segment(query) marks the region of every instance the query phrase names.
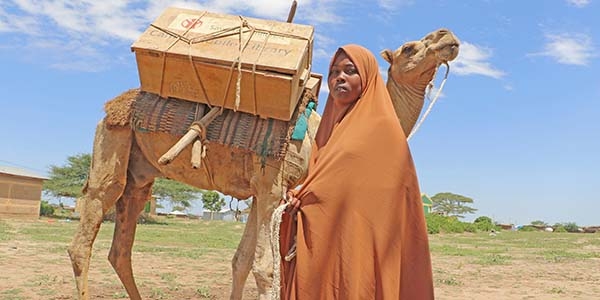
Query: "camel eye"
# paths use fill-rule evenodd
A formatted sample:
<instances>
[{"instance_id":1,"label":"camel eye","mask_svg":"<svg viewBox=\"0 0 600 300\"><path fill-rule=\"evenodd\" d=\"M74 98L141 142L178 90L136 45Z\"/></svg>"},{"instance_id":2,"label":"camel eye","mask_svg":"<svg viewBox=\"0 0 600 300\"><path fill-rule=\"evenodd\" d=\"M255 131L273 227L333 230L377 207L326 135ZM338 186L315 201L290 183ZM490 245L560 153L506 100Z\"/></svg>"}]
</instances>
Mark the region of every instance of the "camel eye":
<instances>
[{"instance_id":1,"label":"camel eye","mask_svg":"<svg viewBox=\"0 0 600 300\"><path fill-rule=\"evenodd\" d=\"M401 51L401 53L405 55L409 55L413 53L414 52L414 48L411 44L410 46L405 46Z\"/></svg>"}]
</instances>

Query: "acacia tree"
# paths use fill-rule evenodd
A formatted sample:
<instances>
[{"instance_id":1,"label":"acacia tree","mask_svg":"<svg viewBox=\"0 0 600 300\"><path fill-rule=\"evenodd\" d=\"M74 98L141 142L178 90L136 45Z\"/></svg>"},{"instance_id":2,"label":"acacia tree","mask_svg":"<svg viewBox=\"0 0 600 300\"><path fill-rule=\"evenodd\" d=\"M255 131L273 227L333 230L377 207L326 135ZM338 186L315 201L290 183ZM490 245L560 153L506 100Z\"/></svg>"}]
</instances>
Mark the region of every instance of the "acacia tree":
<instances>
[{"instance_id":1,"label":"acacia tree","mask_svg":"<svg viewBox=\"0 0 600 300\"><path fill-rule=\"evenodd\" d=\"M91 154L80 154L67 157L67 163L63 166L50 166L49 179L44 182L43 191L54 197L63 197L78 198L82 196L82 189L88 177L91 163ZM156 178L151 194L156 195L159 201L169 201L174 206L180 206L186 208L190 207L192 201L197 199L202 192L201 190L179 182L163 178Z\"/></svg>"},{"instance_id":2,"label":"acacia tree","mask_svg":"<svg viewBox=\"0 0 600 300\"><path fill-rule=\"evenodd\" d=\"M547 227L548 225L547 223L541 220L534 220L533 222L532 220L530 224L536 226L542 226Z\"/></svg>"},{"instance_id":3,"label":"acacia tree","mask_svg":"<svg viewBox=\"0 0 600 300\"><path fill-rule=\"evenodd\" d=\"M444 193L439 193L433 196L431 199L433 203L432 207L434 211L446 216L455 216L461 218L463 218L465 214L469 213L473 213L478 210L468 205L473 204L473 199L465 196L460 195L447 192L442 192Z\"/></svg>"},{"instance_id":4,"label":"acacia tree","mask_svg":"<svg viewBox=\"0 0 600 300\"><path fill-rule=\"evenodd\" d=\"M91 161L91 154L79 154L67 157L67 163L63 166L57 166L51 165L49 172L49 179L44 182L43 186L43 190L50 195L56 197L64 197L77 198L82 195L82 189L87 179L89 172Z\"/></svg>"},{"instance_id":5,"label":"acacia tree","mask_svg":"<svg viewBox=\"0 0 600 300\"><path fill-rule=\"evenodd\" d=\"M220 194L215 191L207 191L203 193L202 197L203 207L208 210L211 211L211 221L213 218L213 214L214 212L218 212L226 203L224 198L220 196Z\"/></svg>"}]
</instances>

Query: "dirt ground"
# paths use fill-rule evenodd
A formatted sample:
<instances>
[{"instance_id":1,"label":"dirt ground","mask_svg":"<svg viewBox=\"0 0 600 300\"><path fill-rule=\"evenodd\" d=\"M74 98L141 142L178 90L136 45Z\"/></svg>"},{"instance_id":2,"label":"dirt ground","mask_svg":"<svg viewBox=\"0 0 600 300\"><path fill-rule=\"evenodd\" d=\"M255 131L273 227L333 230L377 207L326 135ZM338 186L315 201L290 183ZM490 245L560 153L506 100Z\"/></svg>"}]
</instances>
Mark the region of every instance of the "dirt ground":
<instances>
[{"instance_id":1,"label":"dirt ground","mask_svg":"<svg viewBox=\"0 0 600 300\"><path fill-rule=\"evenodd\" d=\"M579 248L592 255L582 255L580 259L569 258L567 254L549 259L541 257L538 251L531 251L526 247L506 246L504 254L495 256L487 262L477 262L476 258L486 256L451 254L447 251L432 251L436 299L446 300L471 299L476 300L511 299L600 299L600 245L585 240ZM196 257L176 257L148 251L134 252L134 271L143 299L228 299L230 288L230 260L234 253L234 249L211 249L204 253L200 260ZM17 238L0 240L0 300L35 299L75 299L76 293L70 262L64 241L47 241L43 242ZM92 259L89 283L92 299L128 299L126 294L107 259L110 240L100 239L96 242ZM454 249L445 244L456 239L452 236L436 235L429 238L436 249ZM256 299L256 289L251 275L246 285L244 299ZM600 239L599 235L586 235L584 239ZM491 245L498 246L497 241L490 241ZM508 261L502 260L510 256Z\"/></svg>"},{"instance_id":2,"label":"dirt ground","mask_svg":"<svg viewBox=\"0 0 600 300\"><path fill-rule=\"evenodd\" d=\"M201 262L196 258L175 257L159 253L137 252L133 249L133 269L137 285L143 299L228 299L230 291L231 259L235 253L235 249L210 249L203 254ZM6 241L0 240L0 300L49 299L77 299L77 293L69 256L66 251L69 243L46 241L40 243L23 238ZM89 291L92 299L129 299L125 291L107 258L110 247L110 240L98 237L94 245L89 275ZM255 299L257 294L253 277L249 276L244 293L244 299ZM20 220L8 220L9 224L18 229L29 224L20 224ZM74 228L76 224L62 224ZM57 226L56 221L48 226ZM239 225L239 231L243 230L243 226Z\"/></svg>"},{"instance_id":3,"label":"dirt ground","mask_svg":"<svg viewBox=\"0 0 600 300\"><path fill-rule=\"evenodd\" d=\"M600 299L600 268L600 258L589 261L566 262L559 265L526 260L513 260L510 265L500 265L482 266L470 264L467 259L460 257L433 256L433 265L436 288L436 299L451 300L462 300L466 299L479 300L512 299L583 299L587 300Z\"/></svg>"}]
</instances>

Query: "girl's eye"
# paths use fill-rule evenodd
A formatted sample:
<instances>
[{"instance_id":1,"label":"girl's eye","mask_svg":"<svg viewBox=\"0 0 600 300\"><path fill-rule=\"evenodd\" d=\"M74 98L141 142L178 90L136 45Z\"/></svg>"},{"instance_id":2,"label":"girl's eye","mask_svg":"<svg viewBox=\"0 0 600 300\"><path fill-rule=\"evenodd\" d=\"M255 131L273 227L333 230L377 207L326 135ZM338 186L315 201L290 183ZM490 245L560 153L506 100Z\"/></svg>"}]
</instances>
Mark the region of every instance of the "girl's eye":
<instances>
[{"instance_id":1,"label":"girl's eye","mask_svg":"<svg viewBox=\"0 0 600 300\"><path fill-rule=\"evenodd\" d=\"M358 73L357 69L355 68L350 68L346 70L346 73L350 75L353 75Z\"/></svg>"}]
</instances>

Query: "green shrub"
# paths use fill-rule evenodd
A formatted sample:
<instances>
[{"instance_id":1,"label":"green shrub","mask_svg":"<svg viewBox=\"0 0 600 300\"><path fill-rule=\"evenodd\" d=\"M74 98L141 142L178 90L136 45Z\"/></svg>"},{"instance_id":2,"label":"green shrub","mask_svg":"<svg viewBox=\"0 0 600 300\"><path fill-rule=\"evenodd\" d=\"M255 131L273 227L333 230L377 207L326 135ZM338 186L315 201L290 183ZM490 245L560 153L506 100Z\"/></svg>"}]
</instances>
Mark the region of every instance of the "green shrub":
<instances>
[{"instance_id":1,"label":"green shrub","mask_svg":"<svg viewBox=\"0 0 600 300\"><path fill-rule=\"evenodd\" d=\"M474 233L481 231L477 225L476 224L468 223L462 223L463 225L463 229L465 232L469 232Z\"/></svg>"},{"instance_id":2,"label":"green shrub","mask_svg":"<svg viewBox=\"0 0 600 300\"><path fill-rule=\"evenodd\" d=\"M476 232L477 228L472 224L459 221L456 217L452 216L444 216L437 214L427 214L426 218L428 233L432 234L441 233L462 233L466 231L471 232Z\"/></svg>"},{"instance_id":3,"label":"green shrub","mask_svg":"<svg viewBox=\"0 0 600 300\"><path fill-rule=\"evenodd\" d=\"M565 230L568 232L574 233L579 232L579 227L576 223L572 222L567 222L569 223L565 223L564 226Z\"/></svg>"},{"instance_id":4,"label":"green shrub","mask_svg":"<svg viewBox=\"0 0 600 300\"><path fill-rule=\"evenodd\" d=\"M137 223L140 224L151 224L166 225L166 223L165 222L158 219L152 215L148 213L142 212L138 217L138 219Z\"/></svg>"},{"instance_id":5,"label":"green shrub","mask_svg":"<svg viewBox=\"0 0 600 300\"><path fill-rule=\"evenodd\" d=\"M530 225L526 225L518 229L518 231L528 232L537 231L539 230L534 227Z\"/></svg>"},{"instance_id":6,"label":"green shrub","mask_svg":"<svg viewBox=\"0 0 600 300\"><path fill-rule=\"evenodd\" d=\"M475 227L477 231L484 231L486 232L494 230L498 230L497 226L493 223L492 219L486 216L481 216L474 220L473 224Z\"/></svg>"},{"instance_id":7,"label":"green shrub","mask_svg":"<svg viewBox=\"0 0 600 300\"><path fill-rule=\"evenodd\" d=\"M438 218L439 216L435 214L426 214L425 217L427 226L427 230L429 234L436 234L440 233L440 226L441 228L440 222Z\"/></svg>"},{"instance_id":8,"label":"green shrub","mask_svg":"<svg viewBox=\"0 0 600 300\"><path fill-rule=\"evenodd\" d=\"M162 221L147 213L143 212L138 216L137 223L138 224L166 224ZM111 222L114 223L116 219L116 213L114 208L113 208L106 213L103 218L103 221Z\"/></svg>"},{"instance_id":9,"label":"green shrub","mask_svg":"<svg viewBox=\"0 0 600 300\"><path fill-rule=\"evenodd\" d=\"M55 211L54 207L51 206L46 200L42 200L41 202L40 211L40 216L53 216Z\"/></svg>"},{"instance_id":10,"label":"green shrub","mask_svg":"<svg viewBox=\"0 0 600 300\"><path fill-rule=\"evenodd\" d=\"M493 223L491 218L486 216L481 216L477 218L476 218L473 223L487 223L491 224Z\"/></svg>"},{"instance_id":11,"label":"green shrub","mask_svg":"<svg viewBox=\"0 0 600 300\"><path fill-rule=\"evenodd\" d=\"M560 233L564 233L568 232L563 225L558 225L554 227L554 232Z\"/></svg>"}]
</instances>

